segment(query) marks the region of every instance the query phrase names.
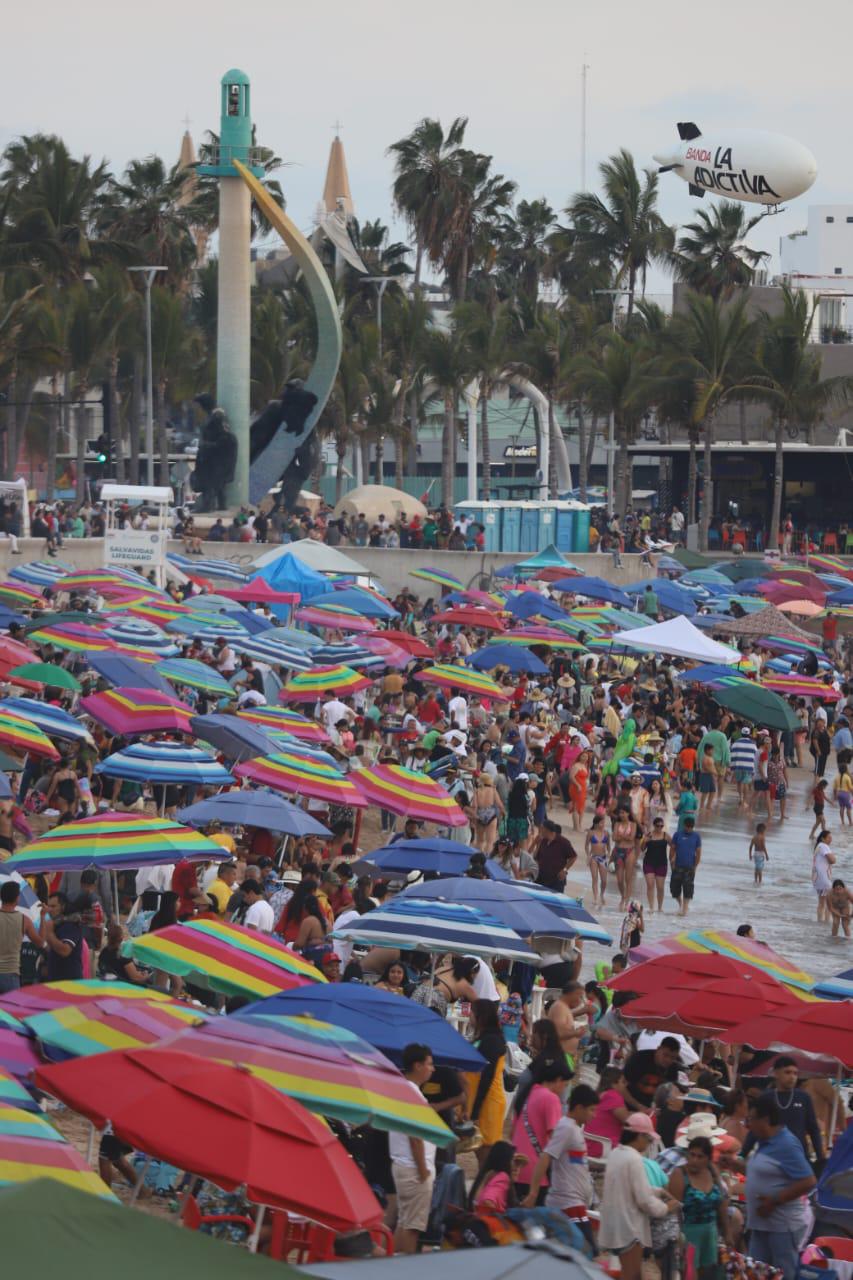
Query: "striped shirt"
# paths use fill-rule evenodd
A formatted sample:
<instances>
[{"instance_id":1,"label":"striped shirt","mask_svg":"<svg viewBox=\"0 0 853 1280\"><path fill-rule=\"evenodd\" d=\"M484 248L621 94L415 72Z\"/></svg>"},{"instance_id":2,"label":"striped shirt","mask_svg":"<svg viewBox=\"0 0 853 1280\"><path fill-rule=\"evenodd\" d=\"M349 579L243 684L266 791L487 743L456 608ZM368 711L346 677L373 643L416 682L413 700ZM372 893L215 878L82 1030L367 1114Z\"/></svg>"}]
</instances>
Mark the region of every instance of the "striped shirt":
<instances>
[{"instance_id":1,"label":"striped shirt","mask_svg":"<svg viewBox=\"0 0 853 1280\"><path fill-rule=\"evenodd\" d=\"M754 777L758 755L757 745L749 738L744 737L733 742L731 749L730 764L732 769L750 771Z\"/></svg>"}]
</instances>

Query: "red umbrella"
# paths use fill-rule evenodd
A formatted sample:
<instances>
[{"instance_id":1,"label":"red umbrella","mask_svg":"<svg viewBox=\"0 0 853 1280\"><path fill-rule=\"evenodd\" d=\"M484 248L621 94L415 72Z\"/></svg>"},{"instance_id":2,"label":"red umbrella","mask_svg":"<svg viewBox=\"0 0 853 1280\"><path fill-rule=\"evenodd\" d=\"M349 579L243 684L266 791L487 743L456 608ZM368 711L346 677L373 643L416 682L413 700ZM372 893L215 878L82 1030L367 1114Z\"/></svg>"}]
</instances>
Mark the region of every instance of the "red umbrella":
<instances>
[{"instance_id":1,"label":"red umbrella","mask_svg":"<svg viewBox=\"0 0 853 1280\"><path fill-rule=\"evenodd\" d=\"M397 630L376 630L370 633L366 633L367 637L371 636L380 637L399 647L414 657L432 658L433 650L422 640L406 632Z\"/></svg>"},{"instance_id":2,"label":"red umbrella","mask_svg":"<svg viewBox=\"0 0 853 1280\"><path fill-rule=\"evenodd\" d=\"M501 631L505 629L504 624L494 613L486 609L463 606L464 607L453 608L434 615L433 622L440 624L446 623L456 625L467 626L494 631Z\"/></svg>"},{"instance_id":3,"label":"red umbrella","mask_svg":"<svg viewBox=\"0 0 853 1280\"><path fill-rule=\"evenodd\" d=\"M111 733L133 735L151 732L175 730L190 735L194 732L189 718L193 715L192 709L178 698L153 690L122 686L81 698L80 708L107 728Z\"/></svg>"},{"instance_id":4,"label":"red umbrella","mask_svg":"<svg viewBox=\"0 0 853 1280\"><path fill-rule=\"evenodd\" d=\"M761 584L757 589L767 600L776 605L789 601L805 600L821 605L825 603L827 592L826 587L822 584L818 587L798 581L787 583L773 579Z\"/></svg>"},{"instance_id":5,"label":"red umbrella","mask_svg":"<svg viewBox=\"0 0 853 1280\"><path fill-rule=\"evenodd\" d=\"M301 1105L242 1068L171 1049L153 1048L111 1052L45 1067L37 1072L38 1086L91 1120L99 1129L109 1120L117 1137L155 1157L207 1179L228 1191L244 1184L249 1198L258 1203L297 1212L342 1232L380 1221L381 1209L359 1169L328 1127Z\"/></svg>"},{"instance_id":6,"label":"red umbrella","mask_svg":"<svg viewBox=\"0 0 853 1280\"><path fill-rule=\"evenodd\" d=\"M39 683L20 677L11 677L10 673L13 668L32 662L37 659L37 655L26 645L7 636L0 637L0 679L9 681L17 686L39 692L43 686Z\"/></svg>"},{"instance_id":7,"label":"red umbrella","mask_svg":"<svg viewBox=\"0 0 853 1280\"><path fill-rule=\"evenodd\" d=\"M220 589L217 594L229 599L241 602L272 603L285 603L289 604L298 603L302 596L297 592L284 592L277 590L262 578L257 578L236 588L226 589Z\"/></svg>"},{"instance_id":8,"label":"red umbrella","mask_svg":"<svg viewBox=\"0 0 853 1280\"><path fill-rule=\"evenodd\" d=\"M697 988L667 987L647 994L623 1007L625 1017L641 1026L691 1036L710 1036L737 1023L792 1004L802 1005L782 984L756 980L759 971L753 970L751 974L709 982Z\"/></svg>"},{"instance_id":9,"label":"red umbrella","mask_svg":"<svg viewBox=\"0 0 853 1280\"><path fill-rule=\"evenodd\" d=\"M612 989L632 991L642 995L667 989L683 990L700 988L713 981L736 980L744 976L774 988L779 985L776 979L751 965L717 953L693 952L684 950L654 957L634 966L607 981L606 985Z\"/></svg>"},{"instance_id":10,"label":"red umbrella","mask_svg":"<svg viewBox=\"0 0 853 1280\"><path fill-rule=\"evenodd\" d=\"M730 1043L748 1044L757 1049L779 1046L800 1049L834 1058L847 1067L853 1066L853 1000L820 1001L787 1005L729 1028L719 1037Z\"/></svg>"}]
</instances>

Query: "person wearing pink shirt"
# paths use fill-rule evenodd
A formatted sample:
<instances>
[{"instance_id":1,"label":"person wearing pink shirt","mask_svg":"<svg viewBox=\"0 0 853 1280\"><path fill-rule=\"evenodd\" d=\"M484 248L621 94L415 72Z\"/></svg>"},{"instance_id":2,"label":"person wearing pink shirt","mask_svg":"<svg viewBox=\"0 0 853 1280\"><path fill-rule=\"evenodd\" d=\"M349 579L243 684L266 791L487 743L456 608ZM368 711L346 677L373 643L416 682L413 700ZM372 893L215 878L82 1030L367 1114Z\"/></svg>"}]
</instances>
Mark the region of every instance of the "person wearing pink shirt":
<instances>
[{"instance_id":1,"label":"person wearing pink shirt","mask_svg":"<svg viewBox=\"0 0 853 1280\"><path fill-rule=\"evenodd\" d=\"M520 1200L528 1193L531 1173L548 1142L563 1113L563 1099L567 1091L572 1075L564 1054L552 1057L541 1057L534 1062L532 1068L533 1083L529 1088L519 1085L513 1105L514 1113L511 1140L518 1154L527 1160L517 1171L517 1194ZM543 1200L547 1184L547 1176L543 1182Z\"/></svg>"}]
</instances>

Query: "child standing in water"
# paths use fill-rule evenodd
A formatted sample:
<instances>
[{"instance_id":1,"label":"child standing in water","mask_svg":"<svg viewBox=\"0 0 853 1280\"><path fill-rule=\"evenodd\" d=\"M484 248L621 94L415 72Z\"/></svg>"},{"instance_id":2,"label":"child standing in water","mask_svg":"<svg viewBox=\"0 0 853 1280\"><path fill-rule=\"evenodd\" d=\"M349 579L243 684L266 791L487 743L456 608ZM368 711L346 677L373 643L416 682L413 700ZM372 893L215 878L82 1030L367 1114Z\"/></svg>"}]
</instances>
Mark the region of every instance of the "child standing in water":
<instances>
[{"instance_id":1,"label":"child standing in water","mask_svg":"<svg viewBox=\"0 0 853 1280\"><path fill-rule=\"evenodd\" d=\"M716 765L713 753L713 747L709 742L704 749L699 767L699 789L700 797L699 816L709 813L717 790L717 780Z\"/></svg>"},{"instance_id":2,"label":"child standing in water","mask_svg":"<svg viewBox=\"0 0 853 1280\"><path fill-rule=\"evenodd\" d=\"M770 758L767 768L767 778L771 788L771 796L779 802L779 815L781 821L786 819L786 800L788 781L785 762L781 755L780 748L775 747L771 750Z\"/></svg>"},{"instance_id":3,"label":"child standing in water","mask_svg":"<svg viewBox=\"0 0 853 1280\"><path fill-rule=\"evenodd\" d=\"M766 846L766 823L757 823L755 833L750 843L748 857L753 862L754 872L754 884L759 887L763 881L763 869L769 858Z\"/></svg>"}]
</instances>

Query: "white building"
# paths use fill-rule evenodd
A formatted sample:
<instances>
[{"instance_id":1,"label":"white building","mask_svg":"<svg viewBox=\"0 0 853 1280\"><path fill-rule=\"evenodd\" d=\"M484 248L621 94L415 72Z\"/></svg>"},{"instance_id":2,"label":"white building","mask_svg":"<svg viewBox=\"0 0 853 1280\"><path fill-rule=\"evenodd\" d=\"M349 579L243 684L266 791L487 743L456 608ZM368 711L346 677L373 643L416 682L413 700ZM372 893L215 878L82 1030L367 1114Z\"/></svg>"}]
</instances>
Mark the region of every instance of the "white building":
<instances>
[{"instance_id":1,"label":"white building","mask_svg":"<svg viewBox=\"0 0 853 1280\"><path fill-rule=\"evenodd\" d=\"M816 303L812 340L817 343L850 342L853 324L853 204L811 206L808 210L807 228L780 238L781 275L784 282L809 294Z\"/></svg>"}]
</instances>

